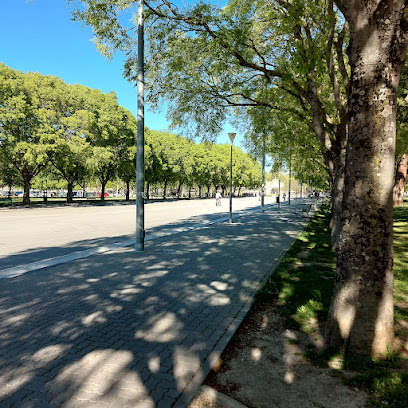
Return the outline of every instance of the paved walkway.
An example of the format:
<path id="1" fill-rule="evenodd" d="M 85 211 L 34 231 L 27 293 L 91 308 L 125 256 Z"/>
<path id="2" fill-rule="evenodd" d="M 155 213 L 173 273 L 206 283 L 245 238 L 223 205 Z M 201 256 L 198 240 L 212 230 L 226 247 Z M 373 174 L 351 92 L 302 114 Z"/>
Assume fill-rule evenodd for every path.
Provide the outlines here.
<path id="1" fill-rule="evenodd" d="M 304 226 L 306 220 L 293 213 L 293 207 L 282 206 L 281 210 L 273 209 L 264 213 L 255 213 L 236 219 L 234 224 L 220 223 L 149 242 L 144 253 L 135 253 L 132 248 L 122 248 L 0 281 L 0 406 L 24 408 L 59 407 L 69 408 L 80 407 L 137 407 L 186 407 L 211 367 L 245 315 L 254 292 L 269 275 Z"/>

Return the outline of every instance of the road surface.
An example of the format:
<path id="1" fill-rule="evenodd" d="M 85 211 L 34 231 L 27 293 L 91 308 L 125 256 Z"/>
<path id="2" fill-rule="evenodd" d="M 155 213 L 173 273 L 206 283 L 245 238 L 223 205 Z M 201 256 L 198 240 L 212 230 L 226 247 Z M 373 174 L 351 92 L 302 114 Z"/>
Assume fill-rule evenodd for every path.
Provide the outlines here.
<path id="1" fill-rule="evenodd" d="M 99 247 L 121 241 L 133 239 L 135 232 L 135 204 L 117 203 L 113 204 L 108 202 L 104 205 L 67 205 L 55 207 L 27 208 L 8 208 L 0 210 L 0 271 L 10 268 L 93 248 Z M 215 206 L 215 199 L 187 200 L 146 203 L 145 208 L 145 226 L 147 239 L 157 236 L 173 233 L 183 227 L 206 223 L 228 215 L 229 207 L 229 198 L 223 198 L 221 206 Z M 233 198 L 233 213 L 237 214 L 244 210 L 260 208 L 260 202 L 257 197 Z M 264 204 L 272 204 L 275 198 L 267 197 Z"/>

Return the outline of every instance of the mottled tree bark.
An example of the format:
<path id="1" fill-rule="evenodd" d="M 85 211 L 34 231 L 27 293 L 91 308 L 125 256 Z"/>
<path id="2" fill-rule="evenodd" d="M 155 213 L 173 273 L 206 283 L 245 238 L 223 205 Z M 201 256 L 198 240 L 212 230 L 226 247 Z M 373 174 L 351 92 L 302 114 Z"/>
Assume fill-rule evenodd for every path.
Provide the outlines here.
<path id="1" fill-rule="evenodd" d="M 396 127 L 396 97 L 400 74 L 405 58 L 407 43 L 407 25 L 404 12 L 407 0 L 376 0 L 361 2 L 354 0 L 338 0 L 337 3 L 349 24 L 350 34 L 349 58 L 351 69 L 351 79 L 349 95 L 348 139 L 346 161 L 344 193 L 335 287 L 326 328 L 326 344 L 343 347 L 348 355 L 361 354 L 378 356 L 387 351 L 387 346 L 392 346 L 394 337 L 393 304 L 393 240 L 392 197 Z"/>
<path id="2" fill-rule="evenodd" d="M 340 236 L 340 229 L 341 223 L 342 207 L 344 184 L 344 179 L 345 161 L 346 155 L 345 148 L 340 148 L 336 159 L 334 171 L 333 182 L 331 193 L 332 208 L 331 221 L 330 225 L 331 227 L 331 243 L 334 250 L 337 250 L 339 242 Z"/>
<path id="3" fill-rule="evenodd" d="M 393 205 L 399 207 L 403 206 L 404 193 L 405 189 L 407 174 L 408 154 L 404 154 L 399 158 L 397 162 L 395 178 L 393 190 Z"/>

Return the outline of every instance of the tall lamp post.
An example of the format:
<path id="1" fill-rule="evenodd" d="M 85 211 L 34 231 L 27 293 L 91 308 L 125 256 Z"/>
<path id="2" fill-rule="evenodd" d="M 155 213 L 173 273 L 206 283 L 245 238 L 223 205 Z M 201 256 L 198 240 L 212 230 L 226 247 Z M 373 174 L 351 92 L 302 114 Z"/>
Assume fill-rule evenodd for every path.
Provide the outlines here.
<path id="1" fill-rule="evenodd" d="M 291 203 L 291 175 L 292 165 L 291 167 L 292 159 L 292 155 L 290 152 L 289 165 L 289 184 L 288 201 L 289 206 Z"/>
<path id="2" fill-rule="evenodd" d="M 265 186 L 265 170 L 266 148 L 266 144 L 265 135 L 263 138 L 263 147 L 262 166 L 262 180 L 261 199 L 261 204 L 262 212 L 266 211 L 265 210 L 264 206 Z"/>
<path id="3" fill-rule="evenodd" d="M 229 223 L 231 223 L 233 222 L 232 217 L 232 161 L 233 147 L 233 143 L 236 136 L 236 133 L 228 133 L 229 138 L 231 143 L 230 165 L 230 188 L 229 207 Z"/>
<path id="4" fill-rule="evenodd" d="M 145 180 L 144 169 L 144 7 L 143 0 L 138 0 L 138 61 L 137 84 L 137 136 L 136 171 L 136 236 L 135 251 L 144 251 L 144 240 L 145 236 L 144 225 L 144 184 Z"/>

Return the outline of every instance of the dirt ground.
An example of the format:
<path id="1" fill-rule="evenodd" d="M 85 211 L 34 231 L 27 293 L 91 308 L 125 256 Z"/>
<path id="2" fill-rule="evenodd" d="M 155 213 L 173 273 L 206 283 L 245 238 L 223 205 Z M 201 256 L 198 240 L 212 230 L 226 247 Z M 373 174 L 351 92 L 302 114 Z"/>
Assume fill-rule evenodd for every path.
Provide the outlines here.
<path id="1" fill-rule="evenodd" d="M 330 368 L 319 368 L 312 365 L 304 356 L 307 345 L 311 343 L 317 346 L 323 343 L 318 326 L 311 335 L 285 329 L 277 308 L 272 305 L 268 305 L 251 312 L 240 326 L 213 370 L 206 379 L 205 384 L 249 408 L 307 408 L 311 407 L 328 408 L 363 408 L 368 397 L 365 392 L 346 386 L 338 374 Z M 230 406 L 211 394 L 201 393 L 190 403 L 190 408 L 225 408 Z"/>

